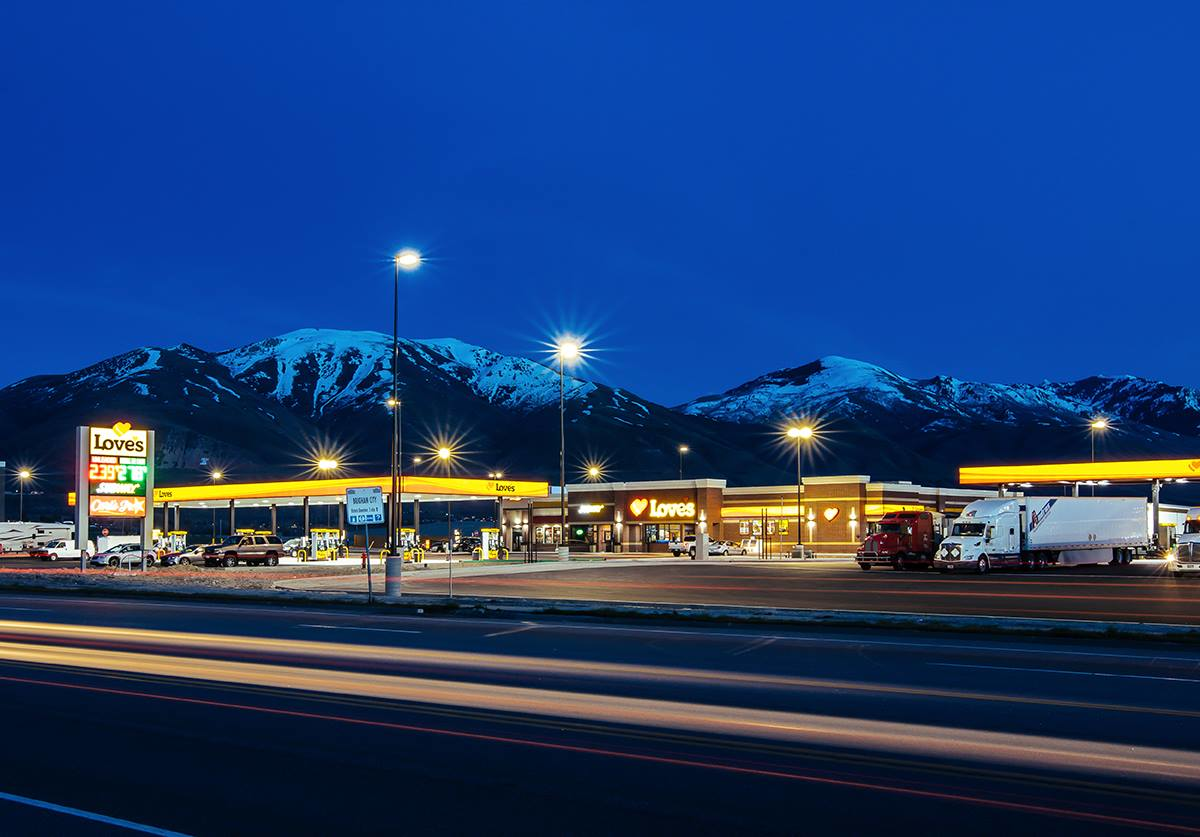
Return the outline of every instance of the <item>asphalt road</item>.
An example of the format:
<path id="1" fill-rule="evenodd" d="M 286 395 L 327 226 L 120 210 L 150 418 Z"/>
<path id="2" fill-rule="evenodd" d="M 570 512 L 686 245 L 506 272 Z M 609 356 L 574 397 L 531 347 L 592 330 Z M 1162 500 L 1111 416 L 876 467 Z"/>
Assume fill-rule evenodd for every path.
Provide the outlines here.
<path id="1" fill-rule="evenodd" d="M 634 566 L 587 567 L 553 572 L 460 576 L 453 581 L 456 595 L 774 607 L 917 613 L 1010 616 L 1015 617 L 1200 624 L 1200 579 L 1171 577 L 1160 562 L 1139 562 L 1127 567 L 1054 568 L 1041 572 L 998 572 L 985 576 L 944 576 L 931 571 L 875 570 L 865 574 L 852 564 L 760 562 L 742 563 L 645 563 Z M 445 572 L 409 573 L 405 579 L 405 592 L 436 594 L 447 591 Z M 363 581 L 355 576 L 311 584 L 314 589 L 366 590 Z"/>
<path id="2" fill-rule="evenodd" d="M 1135 829 L 1200 831 L 1200 649 L 1157 645 L 822 631 L 809 632 L 570 621 L 518 621 L 390 615 L 351 610 L 0 595 L 0 700 L 4 707 L 4 757 L 0 762 L 0 829 L 4 834 L 171 832 L 215 834 L 428 832 L 469 833 L 895 833 L 927 831 L 997 834 L 1036 828 L 1059 833 L 1115 833 Z"/>

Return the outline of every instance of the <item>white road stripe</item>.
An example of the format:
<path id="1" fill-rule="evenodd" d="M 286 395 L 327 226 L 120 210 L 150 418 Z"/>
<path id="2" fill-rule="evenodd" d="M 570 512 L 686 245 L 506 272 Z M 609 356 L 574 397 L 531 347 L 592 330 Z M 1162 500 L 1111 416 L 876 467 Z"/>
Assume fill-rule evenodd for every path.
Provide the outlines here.
<path id="1" fill-rule="evenodd" d="M 1017 672 L 1072 675 L 1082 676 L 1162 681 L 1200 684 L 1200 679 L 1163 676 L 1140 675 L 1053 669 L 1017 667 L 982 665 L 974 664 L 938 663 L 927 663 L 932 666 L 977 669 L 982 669 Z"/>
<path id="2" fill-rule="evenodd" d="M 147 834 L 160 835 L 164 837 L 186 837 L 182 833 L 134 822 L 127 820 L 44 801 L 7 793 L 0 792 L 0 800 L 24 805 L 97 822 Z"/>
<path id="3" fill-rule="evenodd" d="M 345 630 L 358 631 L 412 634 L 419 634 L 423 632 L 416 630 L 364 627 L 362 626 L 346 626 L 314 624 L 300 624 L 296 627 L 323 629 Z"/>
<path id="4" fill-rule="evenodd" d="M 522 626 L 506 630 L 499 631 L 487 634 L 484 635 L 484 638 L 490 638 L 514 634 L 532 630 L 540 626 L 531 623 L 524 623 Z"/>

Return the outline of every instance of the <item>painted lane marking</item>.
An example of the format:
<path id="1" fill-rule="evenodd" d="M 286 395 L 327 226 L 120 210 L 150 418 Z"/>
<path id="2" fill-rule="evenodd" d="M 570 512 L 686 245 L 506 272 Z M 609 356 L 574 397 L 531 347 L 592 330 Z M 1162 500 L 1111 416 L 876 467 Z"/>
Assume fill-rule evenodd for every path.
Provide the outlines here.
<path id="1" fill-rule="evenodd" d="M 133 831 L 165 837 L 184 837 L 183 833 L 173 831 L 101 814 L 45 801 L 3 792 L 0 792 L 0 800 L 28 806 L 105 824 Z"/>
<path id="2" fill-rule="evenodd" d="M 484 635 L 485 638 L 490 638 L 515 634 L 533 630 L 539 627 L 537 624 L 529 623 L 524 624 L 515 628 L 495 632 Z"/>
<path id="3" fill-rule="evenodd" d="M 357 626 L 325 625 L 319 624 L 300 624 L 296 627 L 308 628 L 359 631 L 410 634 L 421 634 L 423 631 L 404 629 L 380 628 Z"/>
<path id="4" fill-rule="evenodd" d="M 974 664 L 940 663 L 928 663 L 928 665 L 943 667 L 981 669 L 1016 672 L 1073 675 L 1095 677 L 1163 681 L 1200 684 L 1200 679 L 1165 676 L 1139 675 L 1098 672 L 1021 667 L 997 666 Z"/>

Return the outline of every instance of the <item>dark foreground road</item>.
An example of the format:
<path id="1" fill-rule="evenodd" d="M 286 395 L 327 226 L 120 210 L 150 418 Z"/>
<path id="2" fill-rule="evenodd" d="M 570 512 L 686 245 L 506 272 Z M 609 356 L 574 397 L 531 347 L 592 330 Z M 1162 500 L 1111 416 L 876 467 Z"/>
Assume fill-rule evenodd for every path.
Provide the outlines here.
<path id="1" fill-rule="evenodd" d="M 1129 567 L 1058 568 L 1036 573 L 996 573 L 986 576 L 946 577 L 930 571 L 897 572 L 886 569 L 863 573 L 854 565 L 818 563 L 645 563 L 640 565 L 455 578 L 456 595 L 496 596 L 899 612 L 1006 616 L 1015 617 L 1200 624 L 1200 579 L 1169 577 L 1160 562 L 1139 562 Z M 446 591 L 445 575 L 409 573 L 404 584 L 406 592 L 438 594 Z M 323 588 L 366 590 L 362 578 L 330 579 Z"/>
<path id="2" fill-rule="evenodd" d="M 189 833 L 726 833 L 1116 833 L 1136 829 L 1189 832 L 1200 829 L 1200 650 L 1174 646 L 842 632 L 792 632 L 558 621 L 531 622 L 376 615 L 354 611 L 3 595 L 0 599 L 0 699 L 4 715 L 4 757 L 0 761 L 0 833 L 126 833 L 135 826 Z"/>

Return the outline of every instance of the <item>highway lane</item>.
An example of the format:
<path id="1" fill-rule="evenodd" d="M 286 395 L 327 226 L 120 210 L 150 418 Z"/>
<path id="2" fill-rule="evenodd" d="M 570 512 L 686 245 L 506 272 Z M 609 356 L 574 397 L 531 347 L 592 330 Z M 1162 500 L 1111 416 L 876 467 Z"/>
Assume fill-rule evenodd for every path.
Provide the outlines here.
<path id="1" fill-rule="evenodd" d="M 1088 567 L 1051 569 L 1043 572 L 999 572 L 986 576 L 945 576 L 929 571 L 895 572 L 887 569 L 863 573 L 856 566 L 771 562 L 735 563 L 646 563 L 635 566 L 589 567 L 567 571 L 465 576 L 454 580 L 456 595 L 827 609 L 892 612 L 1011 616 L 1016 617 L 1200 624 L 1200 579 L 1171 577 L 1159 562 L 1144 562 L 1129 568 Z M 446 592 L 445 574 L 413 573 L 405 577 L 405 592 L 435 594 Z M 366 590 L 363 580 L 356 576 L 313 583 L 312 589 Z"/>
<path id="2" fill-rule="evenodd" d="M 361 832 L 407 828 L 495 832 L 728 831 L 847 833 L 937 825 L 993 834 L 1029 826 L 1096 834 L 1148 823 L 1158 828 L 1200 827 L 1195 791 L 1200 777 L 1200 649 L 1162 645 L 818 631 L 406 616 L 331 608 L 286 608 L 0 594 L 0 695 L 7 719 L 0 791 L 186 833 Z M 0 826 L 43 815 L 0 803 Z"/>

